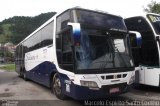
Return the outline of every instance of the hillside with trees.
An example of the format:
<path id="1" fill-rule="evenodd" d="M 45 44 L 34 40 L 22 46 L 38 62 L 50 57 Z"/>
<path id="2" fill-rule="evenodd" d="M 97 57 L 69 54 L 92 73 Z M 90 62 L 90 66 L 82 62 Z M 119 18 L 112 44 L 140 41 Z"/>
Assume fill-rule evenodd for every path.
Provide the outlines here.
<path id="1" fill-rule="evenodd" d="M 43 13 L 37 16 L 33 17 L 17 16 L 11 17 L 13 18 L 6 19 L 1 22 L 0 23 L 0 43 L 3 44 L 9 42 L 14 43 L 12 44 L 17 44 L 22 40 L 36 29 L 45 22 L 53 16 L 55 15 L 55 12 L 50 12 L 46 13 Z"/>

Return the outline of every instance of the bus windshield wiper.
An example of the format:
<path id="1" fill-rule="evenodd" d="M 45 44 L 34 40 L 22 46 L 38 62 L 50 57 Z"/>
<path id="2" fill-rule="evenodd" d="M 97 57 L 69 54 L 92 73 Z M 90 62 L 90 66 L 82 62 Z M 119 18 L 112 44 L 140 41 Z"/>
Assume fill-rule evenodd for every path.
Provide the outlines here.
<path id="1" fill-rule="evenodd" d="M 117 52 L 119 56 L 125 65 L 126 66 L 127 66 L 126 62 L 122 56 L 122 55 L 119 51 L 117 47 L 115 47 L 115 49 Z"/>
<path id="2" fill-rule="evenodd" d="M 112 35 L 108 32 L 106 34 L 106 40 L 108 43 L 110 50 L 112 54 L 112 58 L 113 68 L 115 67 L 115 60 L 114 62 L 115 55 L 115 51 L 117 51 L 117 53 L 123 62 L 125 66 L 127 66 L 126 62 L 123 57 L 121 53 L 119 51 L 117 47 L 115 46 L 113 41 L 110 36 Z M 105 60 L 103 61 L 105 61 L 100 67 L 101 70 L 105 70 L 104 69 L 109 61 L 107 60 L 110 58 L 104 58 Z"/>
<path id="3" fill-rule="evenodd" d="M 105 58 L 108 57 L 106 53 L 106 55 L 103 61 L 105 62 L 100 66 L 101 67 L 99 68 L 103 71 L 108 63 L 111 62 L 112 62 L 113 66 L 112 68 L 115 67 L 115 61 L 114 63 L 115 54 L 114 50 L 115 51 L 114 49 L 113 42 L 110 37 L 110 35 L 107 31 L 106 35 L 105 39 L 106 37 L 106 42 L 108 43 L 109 47 L 109 51 L 110 59 L 112 57 L 112 61 L 108 61 L 109 58 Z M 113 56 L 111 56 L 111 55 L 112 55 Z"/>
<path id="4" fill-rule="evenodd" d="M 123 57 L 122 56 L 122 55 L 119 51 L 118 49 L 114 44 L 113 40 L 109 37 L 112 35 L 108 32 L 107 31 L 109 42 L 110 40 L 111 47 L 113 47 L 114 56 L 115 56 L 115 52 L 116 50 L 118 54 L 121 59 L 125 65 L 126 67 L 127 65 Z"/>

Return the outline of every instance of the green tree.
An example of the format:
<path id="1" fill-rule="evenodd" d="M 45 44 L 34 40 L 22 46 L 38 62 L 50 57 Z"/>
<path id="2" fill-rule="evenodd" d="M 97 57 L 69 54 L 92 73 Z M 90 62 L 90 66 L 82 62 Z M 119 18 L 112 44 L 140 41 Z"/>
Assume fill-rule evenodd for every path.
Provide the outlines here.
<path id="1" fill-rule="evenodd" d="M 0 26 L 0 34 L 2 34 L 3 33 L 3 29 L 1 25 Z"/>
<path id="2" fill-rule="evenodd" d="M 147 12 L 160 14 L 160 3 L 159 3 L 155 1 L 150 1 L 152 2 L 148 4 L 146 8 L 144 8 L 144 11 Z"/>
<path id="3" fill-rule="evenodd" d="M 13 18 L 6 19 L 1 22 L 0 23 L 0 43 L 12 42 L 12 43 L 17 44 L 21 41 L 27 36 L 35 30 L 41 25 L 45 22 L 50 18 L 55 15 L 55 12 L 50 12 L 46 13 L 43 13 L 37 16 L 33 17 L 17 16 L 11 17 Z"/>

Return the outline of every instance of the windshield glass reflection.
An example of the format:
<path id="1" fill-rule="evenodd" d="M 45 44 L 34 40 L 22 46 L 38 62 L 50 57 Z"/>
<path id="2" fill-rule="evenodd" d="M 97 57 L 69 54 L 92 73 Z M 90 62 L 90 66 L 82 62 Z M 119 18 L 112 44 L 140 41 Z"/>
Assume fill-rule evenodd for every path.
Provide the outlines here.
<path id="1" fill-rule="evenodd" d="M 110 68 L 129 67 L 133 66 L 133 63 L 129 54 L 129 51 L 126 36 L 124 33 L 114 32 L 106 31 L 94 29 L 82 29 L 81 33 L 80 44 L 79 46 L 76 46 L 76 49 L 77 67 L 78 70 L 85 69 L 97 69 Z"/>

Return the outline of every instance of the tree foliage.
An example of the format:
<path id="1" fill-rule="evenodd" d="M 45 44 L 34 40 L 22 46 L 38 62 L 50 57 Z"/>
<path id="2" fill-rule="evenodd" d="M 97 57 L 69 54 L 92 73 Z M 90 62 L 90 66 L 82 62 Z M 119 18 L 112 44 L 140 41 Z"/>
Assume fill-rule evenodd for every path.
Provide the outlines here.
<path id="1" fill-rule="evenodd" d="M 155 13 L 160 14 L 160 3 L 159 3 L 155 1 L 151 1 L 151 3 L 146 6 L 148 7 L 144 8 L 144 11 L 150 13 Z"/>
<path id="2" fill-rule="evenodd" d="M 7 19 L 6 19 L 0 23 L 0 43 L 4 43 L 11 42 L 15 44 L 17 44 L 21 41 L 27 36 L 35 30 L 41 25 L 49 19 L 54 15 L 55 15 L 55 12 L 47 12 L 49 13 L 44 13 L 34 17 L 29 17 L 19 16 L 15 16 L 11 18 Z"/>
<path id="3" fill-rule="evenodd" d="M 4 33 L 3 32 L 3 29 L 1 25 L 0 27 L 0 34 Z"/>

